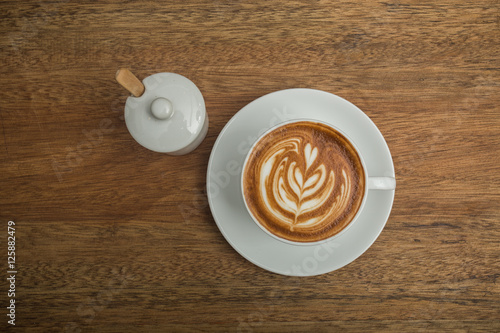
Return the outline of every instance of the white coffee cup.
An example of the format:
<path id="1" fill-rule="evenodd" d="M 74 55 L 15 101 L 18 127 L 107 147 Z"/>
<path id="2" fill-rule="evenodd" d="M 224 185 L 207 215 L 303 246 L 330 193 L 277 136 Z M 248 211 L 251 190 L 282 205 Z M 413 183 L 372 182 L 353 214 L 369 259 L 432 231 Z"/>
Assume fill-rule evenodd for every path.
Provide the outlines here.
<path id="1" fill-rule="evenodd" d="M 246 156 L 243 165 L 240 183 L 241 185 L 241 193 L 246 209 L 257 226 L 270 236 L 282 242 L 293 245 L 306 246 L 318 245 L 332 240 L 345 233 L 351 226 L 355 224 L 363 210 L 365 204 L 370 191 L 385 190 L 395 190 L 396 185 L 396 181 L 394 177 L 378 176 L 373 177 L 368 175 L 366 165 L 363 156 L 352 139 L 339 128 L 329 123 L 323 121 L 312 119 L 296 119 L 281 123 L 271 128 L 260 135 L 258 139 L 254 142 Z M 254 149 L 259 143 L 263 137 L 281 127 L 298 122 L 304 122 L 304 121 L 323 124 L 333 129 L 345 137 L 356 151 L 359 157 L 365 177 L 365 183 L 363 196 L 361 204 L 355 215 L 347 226 L 339 232 L 328 238 L 319 241 L 309 242 L 298 242 L 285 239 L 276 235 L 263 226 L 252 213 L 248 206 L 244 190 L 245 169 Z"/>

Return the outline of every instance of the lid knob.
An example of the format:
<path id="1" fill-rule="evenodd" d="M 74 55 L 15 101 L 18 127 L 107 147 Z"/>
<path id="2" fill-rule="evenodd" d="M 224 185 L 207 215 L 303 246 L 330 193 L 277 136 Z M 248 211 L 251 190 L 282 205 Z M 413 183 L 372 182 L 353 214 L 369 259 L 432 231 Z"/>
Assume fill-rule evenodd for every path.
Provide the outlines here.
<path id="1" fill-rule="evenodd" d="M 157 98 L 152 102 L 151 107 L 151 111 L 154 116 L 158 119 L 162 120 L 166 120 L 172 116 L 174 111 L 173 108 L 171 101 L 165 98 Z"/>
<path id="2" fill-rule="evenodd" d="M 203 97 L 200 91 L 194 83 L 184 76 L 173 73 L 158 73 L 147 77 L 142 81 L 145 89 L 142 96 L 128 96 L 125 108 L 125 122 L 128 130 L 135 140 L 144 147 L 153 151 L 165 153 L 172 155 L 184 155 L 198 147 L 205 137 L 208 129 L 208 117 Z"/>

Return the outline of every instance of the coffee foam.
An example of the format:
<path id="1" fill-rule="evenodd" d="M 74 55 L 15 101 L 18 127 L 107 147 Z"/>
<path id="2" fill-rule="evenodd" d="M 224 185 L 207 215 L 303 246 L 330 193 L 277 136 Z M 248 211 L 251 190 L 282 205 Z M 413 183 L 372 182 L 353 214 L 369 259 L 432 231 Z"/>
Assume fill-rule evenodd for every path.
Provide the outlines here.
<path id="1" fill-rule="evenodd" d="M 302 121 L 285 125 L 265 135 L 254 147 L 245 166 L 243 183 L 245 200 L 250 211 L 262 226 L 279 237 L 298 242 L 315 242 L 331 237 L 346 227 L 355 215 L 361 204 L 364 193 L 365 179 L 361 161 L 355 150 L 345 137 L 333 129 L 321 123 Z"/>

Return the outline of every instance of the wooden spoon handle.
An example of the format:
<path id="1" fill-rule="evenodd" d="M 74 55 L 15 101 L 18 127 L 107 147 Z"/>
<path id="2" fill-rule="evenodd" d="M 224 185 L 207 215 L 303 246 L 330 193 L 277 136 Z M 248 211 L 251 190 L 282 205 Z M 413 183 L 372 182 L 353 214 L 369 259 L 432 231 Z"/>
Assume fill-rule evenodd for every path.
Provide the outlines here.
<path id="1" fill-rule="evenodd" d="M 141 81 L 129 70 L 126 68 L 120 68 L 117 72 L 115 77 L 119 84 L 129 91 L 133 96 L 138 97 L 142 96 L 145 90 L 145 88 Z"/>

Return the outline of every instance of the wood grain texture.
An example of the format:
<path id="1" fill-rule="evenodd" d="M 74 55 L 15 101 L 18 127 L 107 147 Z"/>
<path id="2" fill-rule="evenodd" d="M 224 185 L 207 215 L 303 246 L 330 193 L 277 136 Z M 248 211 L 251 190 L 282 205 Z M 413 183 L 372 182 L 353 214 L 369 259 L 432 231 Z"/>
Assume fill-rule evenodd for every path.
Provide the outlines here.
<path id="1" fill-rule="evenodd" d="M 304 332 L 317 331 L 492 332 L 500 330 L 500 154 L 500 6 L 497 0 L 461 1 L 327 1 L 321 0 L 283 1 L 77 1 L 1 1 L 0 6 L 0 171 L 0 266 L 5 276 L 7 221 L 15 220 L 17 244 L 16 327 L 29 331 L 100 332 L 153 331 Z M 234 251 L 219 232 L 210 213 L 204 188 L 207 164 L 213 144 L 225 124 L 240 108 L 268 92 L 295 87 L 320 89 L 342 96 L 360 107 L 380 127 L 393 156 L 398 184 L 393 210 L 386 227 L 372 247 L 356 261 L 337 271 L 316 277 L 298 278 L 275 275 L 251 264 Z M 128 133 L 122 115 L 127 92 L 115 82 L 114 75 L 119 67 L 131 68 L 139 78 L 165 71 L 178 73 L 191 79 L 203 93 L 211 123 L 206 140 L 192 154 L 176 157 L 155 153 L 140 147 Z M 0 284 L 1 303 L 6 306 L 7 281 L 2 277 Z M 9 330 L 4 309 L 0 326 Z"/>

